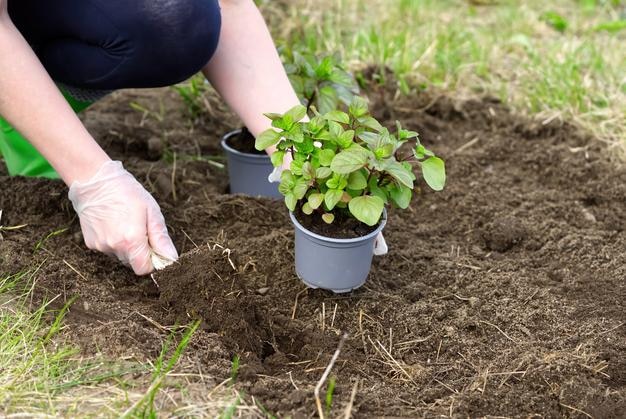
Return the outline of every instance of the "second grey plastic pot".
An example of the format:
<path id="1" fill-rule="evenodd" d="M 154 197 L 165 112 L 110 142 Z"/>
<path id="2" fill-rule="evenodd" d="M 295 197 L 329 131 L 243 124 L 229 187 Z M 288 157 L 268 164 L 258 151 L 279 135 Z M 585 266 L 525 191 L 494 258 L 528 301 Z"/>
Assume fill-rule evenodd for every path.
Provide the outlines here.
<path id="1" fill-rule="evenodd" d="M 378 227 L 372 232 L 362 237 L 351 239 L 338 239 L 322 236 L 305 229 L 290 211 L 290 216 L 295 228 L 295 258 L 296 272 L 299 278 L 309 287 L 326 289 L 336 293 L 345 293 L 360 287 L 364 284 L 370 271 L 376 237 L 384 228 L 387 220 L 385 211 Z"/>
<path id="2" fill-rule="evenodd" d="M 236 130 L 227 134 L 222 138 L 221 145 L 227 155 L 230 190 L 232 194 L 239 193 L 251 196 L 261 196 L 273 198 L 283 198 L 278 189 L 278 183 L 272 183 L 268 181 L 268 176 L 273 172 L 273 166 L 271 162 L 270 157 L 264 154 L 258 154 L 244 153 L 235 149 L 228 144 L 229 139 L 240 134 L 242 130 Z"/>

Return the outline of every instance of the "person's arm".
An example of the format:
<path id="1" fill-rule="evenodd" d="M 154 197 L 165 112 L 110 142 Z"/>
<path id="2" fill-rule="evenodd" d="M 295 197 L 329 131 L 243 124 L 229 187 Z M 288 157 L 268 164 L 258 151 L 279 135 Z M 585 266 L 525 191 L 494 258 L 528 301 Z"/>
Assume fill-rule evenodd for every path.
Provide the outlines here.
<path id="1" fill-rule="evenodd" d="M 253 0 L 220 0 L 222 19 L 220 38 L 216 52 L 203 70 L 204 74 L 230 107 L 237 113 L 251 133 L 256 137 L 263 131 L 271 127 L 271 121 L 262 114 L 267 113 L 283 113 L 301 103 L 289 81 L 265 22 Z M 269 154 L 274 149 L 268 149 Z"/>
<path id="2" fill-rule="evenodd" d="M 150 195 L 118 162 L 112 162 L 84 127 L 63 97 L 28 44 L 10 20 L 7 9 L 7 0 L 0 0 L 0 114 L 24 135 L 51 164 L 70 188 L 70 198 L 79 216 L 85 242 L 89 248 L 117 256 L 121 261 L 131 266 L 137 274 L 145 274 L 154 270 L 151 258 L 153 250 L 162 256 L 173 260 L 178 256 L 169 236 L 158 205 Z"/>
<path id="3" fill-rule="evenodd" d="M 86 130 L 63 97 L 26 41 L 12 23 L 7 12 L 6 0 L 0 0 L 0 114 L 31 142 L 36 149 L 48 160 L 68 186 L 75 181 L 84 181 L 90 179 L 109 158 Z"/>

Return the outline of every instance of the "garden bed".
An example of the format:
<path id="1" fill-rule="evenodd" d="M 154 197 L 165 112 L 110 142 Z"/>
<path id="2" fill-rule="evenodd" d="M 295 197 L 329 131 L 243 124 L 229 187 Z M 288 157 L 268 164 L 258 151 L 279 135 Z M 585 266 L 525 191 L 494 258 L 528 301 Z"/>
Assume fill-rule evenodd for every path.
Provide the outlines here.
<path id="1" fill-rule="evenodd" d="M 390 91 L 380 86 L 369 91 L 375 116 L 389 124 L 399 119 L 406 128 L 418 131 L 424 144 L 446 159 L 448 183 L 444 192 L 434 193 L 424 187 L 408 211 L 390 211 L 385 236 L 391 252 L 375 259 L 367 285 L 347 296 L 304 288 L 293 269 L 293 229 L 282 201 L 227 195 L 226 171 L 194 155 L 220 156 L 219 138 L 237 124 L 216 102 L 206 123 L 191 125 L 179 100 L 168 90 L 132 91 L 114 94 L 86 113 L 85 121 L 93 135 L 149 189 L 161 204 L 173 238 L 182 256 L 179 263 L 152 277 L 138 278 L 109 258 L 86 249 L 65 188 L 60 182 L 0 176 L 2 225 L 29 224 L 24 228 L 4 233 L 0 248 L 1 274 L 37 267 L 36 298 L 59 296 L 57 304 L 79 295 L 68 314 L 65 335 L 81 346 L 85 354 L 102 353 L 110 357 L 155 358 L 169 333 L 168 326 L 203 319 L 185 354 L 186 366 L 207 378 L 205 391 L 230 376 L 233 356 L 242 357 L 235 387 L 276 415 L 312 416 L 316 413 L 313 390 L 345 332 L 349 335 L 331 374 L 337 380 L 331 415 L 340 415 L 356 391 L 351 410 L 357 416 L 445 416 L 519 415 L 618 417 L 626 408 L 626 171 L 609 163 L 603 144 L 560 120 L 538 121 L 511 114 L 506 107 L 491 98 L 463 101 L 425 94 L 395 99 Z M 134 100 L 156 113 L 143 115 L 128 106 Z M 159 100 L 166 106 L 160 115 Z"/>

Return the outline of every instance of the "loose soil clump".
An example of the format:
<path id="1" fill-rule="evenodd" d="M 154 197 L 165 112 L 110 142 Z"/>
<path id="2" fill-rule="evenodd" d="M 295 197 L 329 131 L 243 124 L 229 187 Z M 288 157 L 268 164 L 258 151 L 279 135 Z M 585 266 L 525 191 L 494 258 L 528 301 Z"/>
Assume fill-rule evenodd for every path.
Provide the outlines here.
<path id="1" fill-rule="evenodd" d="M 0 176 L 2 225 L 29 224 L 25 228 L 4 232 L 0 246 L 1 274 L 33 269 L 37 299 L 59 296 L 58 304 L 78 296 L 68 315 L 65 334 L 85 352 L 145 359 L 157 356 L 171 326 L 202 320 L 184 357 L 190 369 L 214 377 L 216 383 L 229 377 L 232 357 L 240 356 L 243 362 L 235 385 L 277 416 L 315 416 L 313 390 L 345 332 L 349 336 L 333 369 L 337 384 L 331 415 L 341 415 L 356 388 L 352 411 L 355 416 L 470 416 L 621 417 L 626 407 L 626 170 L 611 165 L 602 144 L 570 124 L 555 120 L 542 122 L 515 115 L 495 99 L 486 98 L 459 102 L 445 96 L 420 95 L 396 99 L 390 90 L 381 85 L 369 91 L 376 116 L 391 126 L 397 118 L 409 129 L 419 131 L 423 143 L 447 160 L 448 186 L 438 194 L 423 188 L 408 211 L 390 211 L 385 236 L 391 252 L 375 259 L 366 286 L 346 296 L 305 288 L 294 273 L 293 230 L 282 201 L 223 194 L 227 187 L 226 171 L 219 167 L 221 135 L 238 124 L 217 101 L 203 124 L 189 124 L 181 103 L 169 90 L 115 93 L 84 115 L 87 126 L 113 156 L 121 159 L 161 204 L 173 238 L 182 255 L 180 262 L 150 278 L 137 278 L 114 260 L 86 249 L 62 183 Z M 156 109 L 164 102 L 167 117 L 162 122 L 128 108 L 131 100 Z"/>

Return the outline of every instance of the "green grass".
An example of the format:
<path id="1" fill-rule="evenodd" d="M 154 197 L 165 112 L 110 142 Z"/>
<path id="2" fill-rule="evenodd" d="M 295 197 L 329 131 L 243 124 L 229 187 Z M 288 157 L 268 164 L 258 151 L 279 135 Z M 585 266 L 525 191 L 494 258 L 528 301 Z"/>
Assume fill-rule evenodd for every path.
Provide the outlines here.
<path id="1" fill-rule="evenodd" d="M 26 311 L 35 270 L 0 279 L 0 372 L 0 412 L 7 414 L 46 415 L 59 415 L 76 414 L 81 409 L 90 409 L 91 402 L 87 399 L 68 397 L 68 393 L 79 387 L 95 390 L 104 383 L 114 377 L 119 378 L 126 372 L 107 364 L 101 360 L 79 360 L 77 349 L 58 343 L 54 339 L 62 327 L 62 321 L 70 302 L 62 310 L 54 312 L 49 309 L 49 304 L 45 304 L 33 311 Z"/>
<path id="2" fill-rule="evenodd" d="M 122 418 L 139 417 L 146 417 L 150 418 L 157 417 L 158 413 L 158 409 L 155 404 L 155 400 L 159 390 L 163 387 L 168 373 L 171 372 L 187 347 L 192 336 L 200 325 L 200 321 L 196 321 L 185 331 L 181 340 L 176 346 L 172 355 L 168 356 L 169 351 L 173 341 L 174 336 L 170 335 L 163 347 L 160 354 L 153 367 L 152 382 L 145 395 L 136 402 L 121 415 Z"/>
<path id="3" fill-rule="evenodd" d="M 460 97 L 485 93 L 497 96 L 520 112 L 535 114 L 542 118 L 574 119 L 621 152 L 626 152 L 626 5 L 623 1 L 578 0 L 529 1 L 409 0 L 298 0 L 275 6 L 276 2 L 260 1 L 279 44 L 302 45 L 316 52 L 337 52 L 355 69 L 372 64 L 391 69 L 398 80 L 398 88 L 405 93 L 415 89 L 439 88 Z"/>
<path id="4" fill-rule="evenodd" d="M 216 389 L 206 388 L 192 395 L 185 386 L 196 378 L 196 374 L 185 374 L 178 368 L 183 354 L 199 323 L 177 328 L 163 346 L 160 356 L 153 362 L 114 361 L 99 357 L 87 359 L 81 357 L 78 348 L 67 344 L 60 336 L 63 328 L 65 315 L 72 303 L 72 298 L 61 310 L 52 310 L 50 301 L 30 310 L 32 292 L 39 267 L 32 270 L 0 279 L 0 415 L 36 416 L 153 418 L 163 414 L 185 414 L 214 417 L 223 412 L 245 412 L 255 416 L 259 410 L 254 406 L 246 406 L 240 400 L 233 406 L 233 397 L 239 398 L 239 394 L 226 386 Z M 180 376 L 189 381 L 182 384 Z M 212 397 L 204 397 L 209 391 Z"/>

